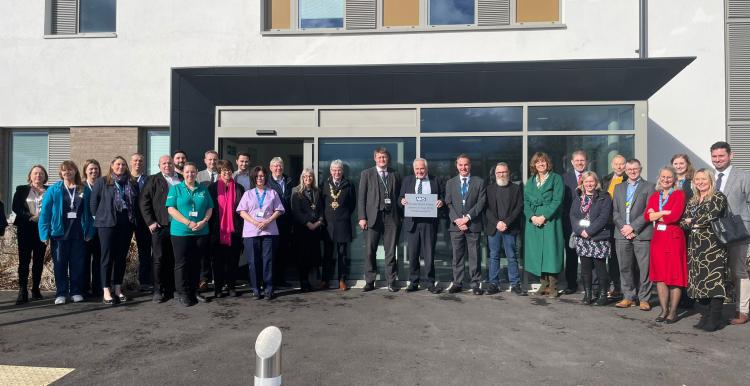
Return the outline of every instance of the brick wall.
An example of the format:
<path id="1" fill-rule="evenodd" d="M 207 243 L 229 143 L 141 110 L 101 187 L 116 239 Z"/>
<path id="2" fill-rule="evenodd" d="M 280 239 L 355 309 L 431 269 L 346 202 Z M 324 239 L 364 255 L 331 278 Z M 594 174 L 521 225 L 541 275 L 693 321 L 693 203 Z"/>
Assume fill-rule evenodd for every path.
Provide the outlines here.
<path id="1" fill-rule="evenodd" d="M 75 127 L 70 129 L 71 153 L 71 158 L 81 168 L 85 160 L 92 158 L 98 160 L 102 167 L 103 173 L 107 172 L 110 162 L 115 155 L 120 155 L 129 161 L 129 156 L 139 150 L 139 131 L 137 127 Z"/>
<path id="2" fill-rule="evenodd" d="M 10 197 L 7 196 L 8 192 L 8 185 L 10 178 L 10 173 L 8 169 L 7 158 L 9 155 L 9 147 L 8 143 L 10 139 L 9 137 L 8 130 L 0 128 L 0 199 L 5 205 L 7 210 L 10 210 Z"/>

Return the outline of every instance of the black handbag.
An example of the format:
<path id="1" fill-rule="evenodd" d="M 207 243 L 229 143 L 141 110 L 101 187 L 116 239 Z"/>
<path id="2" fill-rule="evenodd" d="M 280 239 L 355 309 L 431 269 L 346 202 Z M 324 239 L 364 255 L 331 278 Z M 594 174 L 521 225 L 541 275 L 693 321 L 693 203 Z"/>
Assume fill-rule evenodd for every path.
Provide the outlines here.
<path id="1" fill-rule="evenodd" d="M 711 227 L 721 244 L 726 245 L 747 240 L 750 236 L 748 233 L 743 221 L 740 215 L 735 215 L 728 211 L 727 212 L 727 216 L 716 218 L 711 221 Z"/>

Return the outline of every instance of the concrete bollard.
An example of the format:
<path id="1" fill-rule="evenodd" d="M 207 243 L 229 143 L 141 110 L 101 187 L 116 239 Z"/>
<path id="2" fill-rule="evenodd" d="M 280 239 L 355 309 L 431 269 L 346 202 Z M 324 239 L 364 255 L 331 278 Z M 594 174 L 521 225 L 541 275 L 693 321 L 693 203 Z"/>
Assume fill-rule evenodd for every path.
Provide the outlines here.
<path id="1" fill-rule="evenodd" d="M 274 326 L 270 326 L 261 331 L 256 340 L 255 349 L 256 353 L 255 386 L 278 386 L 282 385 L 281 367 L 282 356 L 281 349 L 282 335 L 280 329 Z"/>

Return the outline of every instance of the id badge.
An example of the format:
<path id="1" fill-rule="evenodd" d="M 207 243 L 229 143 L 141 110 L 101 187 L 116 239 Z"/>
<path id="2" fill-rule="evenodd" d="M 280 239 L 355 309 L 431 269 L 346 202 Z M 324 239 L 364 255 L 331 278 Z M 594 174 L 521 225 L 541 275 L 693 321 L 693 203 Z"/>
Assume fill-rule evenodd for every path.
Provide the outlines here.
<path id="1" fill-rule="evenodd" d="M 260 219 L 264 217 L 263 212 L 259 211 L 256 211 L 255 213 L 255 217 Z"/>
<path id="2" fill-rule="evenodd" d="M 385 204 L 387 205 L 391 205 L 391 199 L 389 198 L 385 198 L 384 201 Z"/>
<path id="3" fill-rule="evenodd" d="M 189 216 L 192 217 L 198 217 L 198 212 L 196 211 L 191 211 L 190 213 L 189 211 Z"/>
<path id="4" fill-rule="evenodd" d="M 77 213 L 75 212 L 67 212 L 67 218 L 70 219 L 76 219 L 77 217 Z"/>
<path id="5" fill-rule="evenodd" d="M 665 224 L 658 224 L 656 229 L 659 231 L 665 231 L 667 229 L 667 225 Z"/>
<path id="6" fill-rule="evenodd" d="M 584 219 L 583 219 L 579 221 L 579 226 L 583 228 L 590 226 L 590 220 Z"/>

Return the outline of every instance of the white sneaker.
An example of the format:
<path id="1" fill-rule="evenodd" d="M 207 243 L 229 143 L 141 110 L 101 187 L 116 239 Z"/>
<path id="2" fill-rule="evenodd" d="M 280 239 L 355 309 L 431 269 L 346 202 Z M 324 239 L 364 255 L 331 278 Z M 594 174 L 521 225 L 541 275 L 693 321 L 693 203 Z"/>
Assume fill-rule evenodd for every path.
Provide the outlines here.
<path id="1" fill-rule="evenodd" d="M 58 305 L 63 304 L 65 304 L 67 301 L 66 297 L 62 296 L 57 296 L 59 297 L 56 297 L 54 304 Z"/>
<path id="2" fill-rule="evenodd" d="M 74 295 L 72 296 L 72 300 L 74 303 L 78 303 L 83 301 L 84 299 L 85 298 L 81 295 Z"/>

